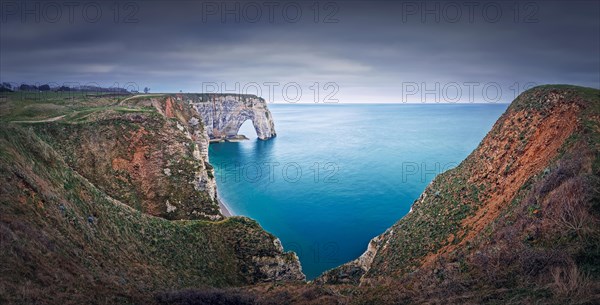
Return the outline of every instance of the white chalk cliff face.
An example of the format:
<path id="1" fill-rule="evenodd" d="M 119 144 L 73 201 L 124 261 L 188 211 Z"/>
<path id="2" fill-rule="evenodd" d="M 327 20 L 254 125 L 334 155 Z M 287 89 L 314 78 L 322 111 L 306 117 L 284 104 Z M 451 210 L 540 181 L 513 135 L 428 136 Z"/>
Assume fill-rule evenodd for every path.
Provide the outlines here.
<path id="1" fill-rule="evenodd" d="M 198 100 L 194 101 L 194 106 L 201 115 L 208 134 L 211 139 L 222 139 L 235 138 L 238 134 L 239 129 L 245 121 L 251 120 L 259 139 L 264 140 L 274 137 L 276 134 L 274 127 L 274 123 L 270 112 L 264 99 L 251 95 L 220 95 L 206 94 Z"/>

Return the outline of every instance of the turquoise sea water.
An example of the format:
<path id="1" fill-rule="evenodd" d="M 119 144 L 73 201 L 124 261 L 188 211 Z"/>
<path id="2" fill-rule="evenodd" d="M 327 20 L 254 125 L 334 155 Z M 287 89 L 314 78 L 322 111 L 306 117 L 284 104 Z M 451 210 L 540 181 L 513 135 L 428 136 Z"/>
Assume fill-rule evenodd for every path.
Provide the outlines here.
<path id="1" fill-rule="evenodd" d="M 268 105 L 273 115 L 278 136 L 268 141 L 259 141 L 248 120 L 240 132 L 253 140 L 237 143 L 216 143 L 210 145 L 210 161 L 214 166 L 220 196 L 234 214 L 248 216 L 256 220 L 268 231 L 280 238 L 286 250 L 293 250 L 299 255 L 304 272 L 310 280 L 324 271 L 356 258 L 364 252 L 370 239 L 384 231 L 409 211 L 411 205 L 435 175 L 460 163 L 479 143 L 507 106 L 506 104 L 468 104 L 320 105 L 284 105 L 272 104 Z"/>

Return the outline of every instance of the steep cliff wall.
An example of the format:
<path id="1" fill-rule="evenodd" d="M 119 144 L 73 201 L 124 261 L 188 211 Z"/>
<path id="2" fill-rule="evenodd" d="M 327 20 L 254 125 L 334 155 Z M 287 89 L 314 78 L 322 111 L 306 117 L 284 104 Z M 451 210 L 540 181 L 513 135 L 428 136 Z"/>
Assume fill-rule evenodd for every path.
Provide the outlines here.
<path id="1" fill-rule="evenodd" d="M 191 99 L 198 112 L 201 113 L 204 125 L 207 126 L 208 135 L 212 139 L 225 139 L 235 137 L 243 123 L 248 120 L 252 121 L 254 128 L 259 139 L 265 140 L 270 138 L 276 136 L 273 119 L 264 99 L 251 95 L 227 95 L 203 94 Z M 191 98 L 187 94 L 181 98 Z"/>
<path id="2" fill-rule="evenodd" d="M 200 115 L 191 107 L 176 101 L 170 96 L 163 97 L 132 99 L 120 104 L 120 107 L 136 107 L 140 109 L 110 108 L 90 113 L 67 124 L 61 124 L 62 121 L 43 123 L 33 125 L 38 134 L 64 154 L 69 165 L 97 186 L 113 197 L 142 212 L 168 219 L 195 219 L 218 220 L 223 218 L 216 200 L 216 185 L 210 164 L 208 162 L 208 135 L 200 122 Z"/>

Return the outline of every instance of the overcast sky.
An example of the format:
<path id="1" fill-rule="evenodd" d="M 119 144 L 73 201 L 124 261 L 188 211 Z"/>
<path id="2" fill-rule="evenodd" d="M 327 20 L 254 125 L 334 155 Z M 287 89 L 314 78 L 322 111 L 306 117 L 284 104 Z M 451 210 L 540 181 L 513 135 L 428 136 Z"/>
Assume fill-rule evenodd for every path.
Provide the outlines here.
<path id="1" fill-rule="evenodd" d="M 1 4 L 0 51 L 0 81 L 18 83 L 96 83 L 102 86 L 134 84 L 141 90 L 147 86 L 154 92 L 238 92 L 257 93 L 273 102 L 417 102 L 421 101 L 462 102 L 510 102 L 518 92 L 533 84 L 564 83 L 600 88 L 600 1 L 543 1 L 533 2 L 499 1 L 476 2 L 470 1 L 279 1 L 154 1 L 138 2 L 92 1 L 19 1 L 3 0 Z"/>

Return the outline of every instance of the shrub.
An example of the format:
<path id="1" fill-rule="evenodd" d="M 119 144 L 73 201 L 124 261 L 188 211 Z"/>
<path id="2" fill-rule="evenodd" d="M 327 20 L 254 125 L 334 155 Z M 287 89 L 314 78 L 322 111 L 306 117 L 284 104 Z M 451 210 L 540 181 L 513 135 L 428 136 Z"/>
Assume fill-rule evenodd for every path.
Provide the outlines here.
<path id="1" fill-rule="evenodd" d="M 593 298 L 594 291 L 598 288 L 591 277 L 587 274 L 581 273 L 575 264 L 565 267 L 557 267 L 552 269 L 551 274 L 553 281 L 551 285 L 552 291 L 557 297 L 568 298 L 571 300 L 577 300 L 584 301 Z"/>

